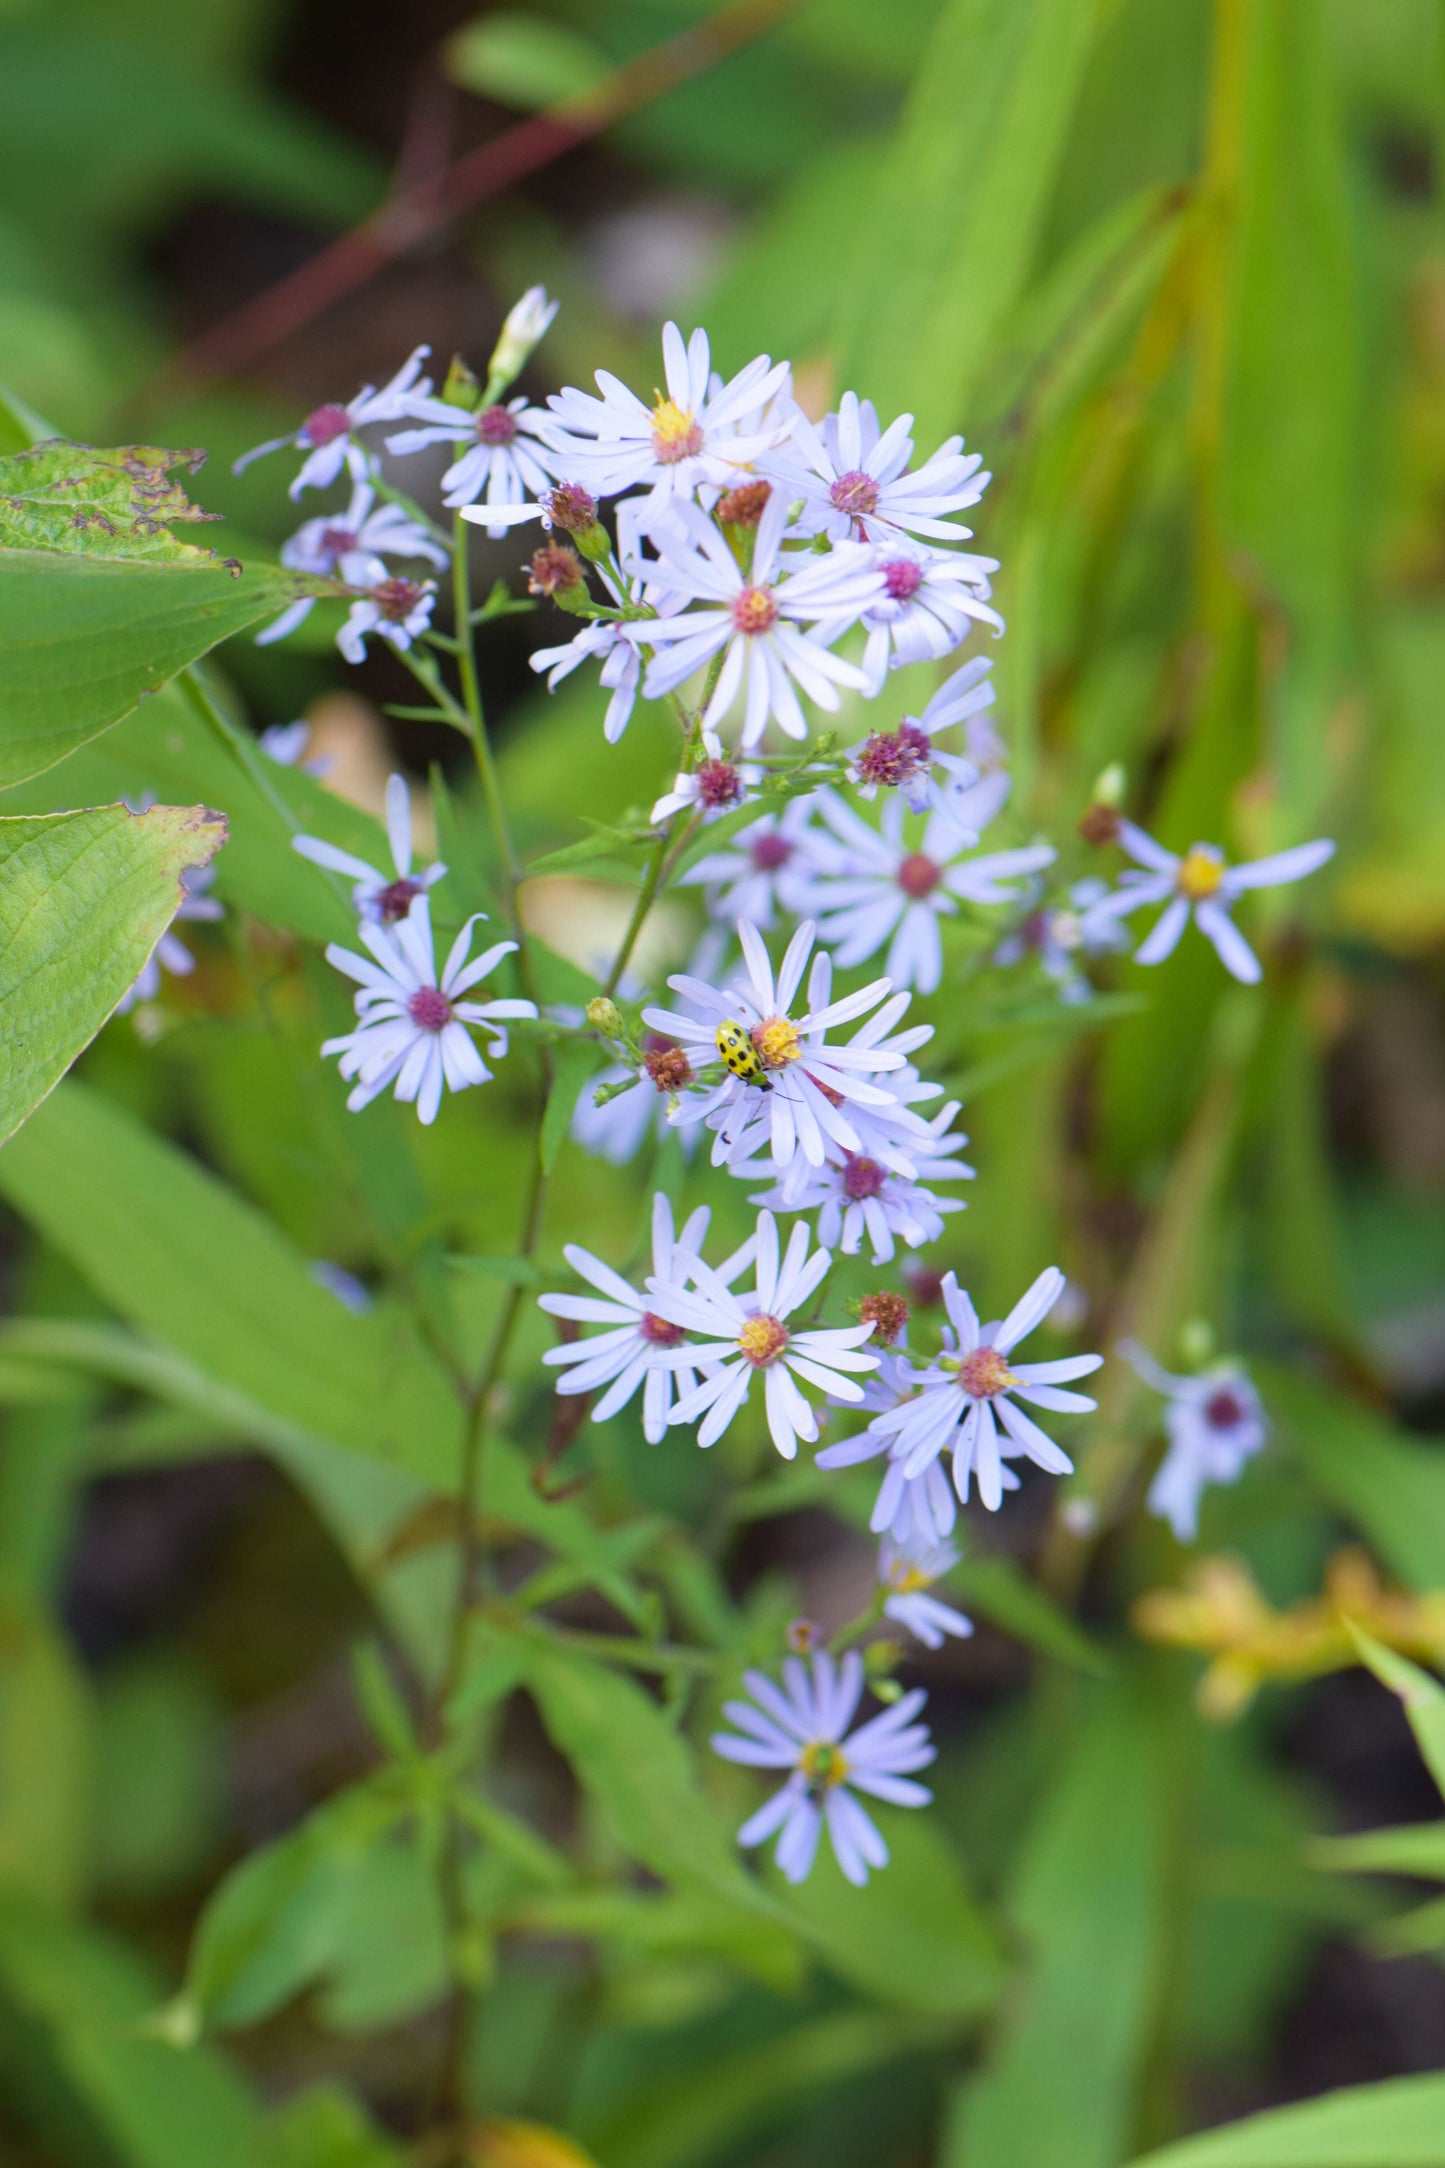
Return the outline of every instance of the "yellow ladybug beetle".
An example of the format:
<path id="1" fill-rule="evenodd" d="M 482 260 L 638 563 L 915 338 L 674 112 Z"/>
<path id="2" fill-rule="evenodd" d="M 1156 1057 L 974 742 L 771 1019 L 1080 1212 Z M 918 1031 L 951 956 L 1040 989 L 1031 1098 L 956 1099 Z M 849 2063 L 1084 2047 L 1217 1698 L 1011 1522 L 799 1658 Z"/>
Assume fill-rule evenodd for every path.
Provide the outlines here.
<path id="1" fill-rule="evenodd" d="M 765 1071 L 760 1057 L 744 1027 L 734 1019 L 726 1019 L 717 1027 L 715 1040 L 720 1057 L 730 1072 L 740 1080 L 763 1091 L 770 1091 L 774 1088 Z"/>

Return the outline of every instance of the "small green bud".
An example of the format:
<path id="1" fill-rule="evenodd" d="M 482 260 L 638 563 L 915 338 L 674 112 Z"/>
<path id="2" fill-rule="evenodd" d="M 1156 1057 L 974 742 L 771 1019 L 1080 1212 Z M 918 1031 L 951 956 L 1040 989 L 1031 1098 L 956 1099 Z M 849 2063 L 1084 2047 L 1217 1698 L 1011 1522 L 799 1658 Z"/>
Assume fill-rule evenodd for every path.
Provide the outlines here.
<path id="1" fill-rule="evenodd" d="M 606 995 L 592 997 L 586 1006 L 586 1018 L 591 1027 L 610 1039 L 620 1036 L 623 1026 L 623 1019 L 615 1002 Z"/>
<path id="2" fill-rule="evenodd" d="M 1127 786 L 1126 771 L 1121 763 L 1115 762 L 1106 767 L 1095 783 L 1092 794 L 1093 802 L 1117 809 L 1123 805 Z"/>
<path id="3" fill-rule="evenodd" d="M 1213 1360 L 1216 1352 L 1216 1338 L 1213 1328 L 1206 1319 L 1196 1316 L 1186 1321 L 1180 1332 L 1179 1343 L 1183 1359 L 1192 1370 L 1202 1370 Z"/>

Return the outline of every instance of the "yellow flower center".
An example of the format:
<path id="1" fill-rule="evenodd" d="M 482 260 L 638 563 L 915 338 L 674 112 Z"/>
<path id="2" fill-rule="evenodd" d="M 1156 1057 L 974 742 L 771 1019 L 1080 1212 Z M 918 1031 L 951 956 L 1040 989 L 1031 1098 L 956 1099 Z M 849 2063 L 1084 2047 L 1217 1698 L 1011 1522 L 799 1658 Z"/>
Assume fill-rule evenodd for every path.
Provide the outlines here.
<path id="1" fill-rule="evenodd" d="M 802 1049 L 798 1028 L 789 1018 L 774 1016 L 755 1026 L 751 1033 L 752 1043 L 765 1067 L 772 1069 L 782 1068 L 799 1059 Z"/>
<path id="2" fill-rule="evenodd" d="M 659 394 L 652 410 L 652 435 L 656 456 L 662 464 L 674 464 L 699 453 L 703 440 L 703 432 L 692 412 L 678 406 L 674 401 Z"/>
<path id="3" fill-rule="evenodd" d="M 983 1346 L 957 1361 L 959 1382 L 965 1392 L 977 1400 L 987 1399 L 1008 1389 L 1015 1381 L 1003 1355 L 992 1347 Z"/>
<path id="4" fill-rule="evenodd" d="M 838 1746 L 825 1742 L 811 1742 L 804 1749 L 799 1766 L 807 1781 L 810 1791 L 816 1794 L 830 1790 L 846 1779 L 848 1765 Z"/>
<path id="5" fill-rule="evenodd" d="M 1225 868 L 1221 856 L 1204 846 L 1194 846 L 1181 862 L 1177 876 L 1177 885 L 1179 893 L 1193 902 L 1207 901 L 1216 894 L 1221 884 Z"/>
<path id="6" fill-rule="evenodd" d="M 913 1593 L 925 1591 L 932 1586 L 934 1577 L 915 1565 L 896 1565 L 890 1577 L 890 1586 L 896 1593 Z"/>
<path id="7" fill-rule="evenodd" d="M 745 1359 L 756 1368 L 769 1367 L 787 1348 L 789 1336 L 786 1329 L 778 1318 L 766 1313 L 758 1313 L 748 1319 L 739 1335 L 737 1344 Z"/>

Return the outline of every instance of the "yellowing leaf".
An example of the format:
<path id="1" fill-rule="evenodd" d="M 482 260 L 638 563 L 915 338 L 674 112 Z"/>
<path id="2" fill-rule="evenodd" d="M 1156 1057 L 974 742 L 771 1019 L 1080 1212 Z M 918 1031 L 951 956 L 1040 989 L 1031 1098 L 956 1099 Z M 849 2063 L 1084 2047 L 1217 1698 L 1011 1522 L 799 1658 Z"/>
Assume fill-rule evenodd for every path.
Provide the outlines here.
<path id="1" fill-rule="evenodd" d="M 168 530 L 171 523 L 196 523 L 220 517 L 192 505 L 180 484 L 168 478 L 170 468 L 183 465 L 193 473 L 205 462 L 204 451 L 172 451 L 140 445 L 103 450 L 52 439 L 0 459 L 0 547 L 50 551 L 96 558 L 179 564 L 218 564 L 216 552 L 177 540 Z M 225 568 L 238 573 L 240 566 L 227 560 Z"/>

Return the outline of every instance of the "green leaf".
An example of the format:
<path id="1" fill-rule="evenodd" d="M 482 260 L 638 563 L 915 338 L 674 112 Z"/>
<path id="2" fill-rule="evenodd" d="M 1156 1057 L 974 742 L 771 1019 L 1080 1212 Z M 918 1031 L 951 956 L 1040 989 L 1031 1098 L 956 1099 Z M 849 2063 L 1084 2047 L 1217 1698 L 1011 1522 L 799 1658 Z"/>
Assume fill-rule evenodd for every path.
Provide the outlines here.
<path id="1" fill-rule="evenodd" d="M 1108 1655 L 1057 1605 L 1009 1559 L 1001 1556 L 965 1560 L 947 1576 L 947 1591 L 956 1594 L 969 1609 L 977 1611 L 1010 1634 L 1039 1651 L 1098 1677 L 1108 1675 L 1112 1667 Z"/>
<path id="2" fill-rule="evenodd" d="M 0 817 L 0 1040 L 7 1052 L 0 1080 L 0 1144 L 14 1131 L 53 1088 L 129 989 L 183 899 L 182 871 L 205 865 L 225 840 L 225 821 L 202 807 L 155 807 L 139 816 L 118 805 L 49 816 Z"/>
<path id="3" fill-rule="evenodd" d="M 479 18 L 455 33 L 443 47 L 444 64 L 453 81 L 477 94 L 525 110 L 540 108 L 588 93 L 612 71 L 608 59 L 589 39 L 559 22 L 530 15 L 502 11 Z"/>
<path id="4" fill-rule="evenodd" d="M 1276 2109 L 1154 2151 L 1134 2162 L 1131 2168 L 1445 2168 L 1445 2075 L 1431 2074 L 1341 2090 L 1295 2106 Z"/>
<path id="5" fill-rule="evenodd" d="M 204 451 L 174 451 L 140 445 L 103 450 L 54 439 L 0 459 L 0 548 L 49 551 L 100 561 L 130 561 L 213 566 L 220 562 L 214 551 L 178 541 L 169 531 L 169 522 L 192 523 L 220 517 L 192 505 L 179 484 L 166 479 L 170 469 L 182 465 L 194 473 L 205 461 Z"/>
<path id="6" fill-rule="evenodd" d="M 1445 1821 L 1371 1831 L 1357 1836 L 1317 1840 L 1311 1847 L 1311 1857 L 1315 1864 L 1332 1871 L 1377 1872 L 1445 1880 Z"/>
<path id="7" fill-rule="evenodd" d="M 11 548 L 0 553 L 0 789 L 42 772 L 105 730 L 218 642 L 281 609 L 303 592 L 331 591 L 279 568 L 262 566 L 232 574 L 220 566 L 129 564 Z"/>
<path id="8" fill-rule="evenodd" d="M 1162 1899 L 1164 1750 L 1157 1713 L 1123 1685 L 1090 1704 L 1071 1756 L 1054 1775 L 1036 1824 L 1024 1843 L 1008 1910 L 1030 1953 L 1024 1980 L 986 2068 L 963 2090 L 941 2158 L 942 2168 L 1100 2168 L 1115 2168 L 1128 2142 L 1136 2084 L 1146 2050 Z"/>
<path id="9" fill-rule="evenodd" d="M 1439 1789 L 1445 1796 L 1445 1688 L 1427 1672 L 1403 1656 L 1385 1646 L 1347 1619 L 1347 1626 L 1365 1664 L 1401 1699 L 1415 1739 Z"/>
<path id="10" fill-rule="evenodd" d="M 255 2168 L 405 2168 L 402 2149 L 375 2126 L 362 2106 L 337 2085 L 318 2085 L 286 2103 L 265 2128 Z"/>
<path id="11" fill-rule="evenodd" d="M 12 390 L 0 384 L 0 454 L 23 451 L 40 440 L 55 433 L 39 414 Z"/>
<path id="12" fill-rule="evenodd" d="M 1089 46 L 1096 11 L 1088 0 L 949 0 L 927 49 L 876 194 L 851 277 L 840 279 L 835 349 L 841 380 L 863 384 L 882 412 L 913 411 L 923 453 L 961 420 L 1000 326 L 1024 289 Z"/>
<path id="13" fill-rule="evenodd" d="M 1339 1391 L 1293 1371 L 1257 1363 L 1255 1377 L 1267 1410 L 1288 1438 L 1290 1446 L 1327 1499 L 1362 1531 L 1387 1565 L 1416 1589 L 1428 1591 L 1445 1585 L 1445 1457 Z"/>
<path id="14" fill-rule="evenodd" d="M 540 1131 L 539 1148 L 543 1172 L 551 1174 L 566 1138 L 579 1097 L 587 1084 L 603 1065 L 598 1047 L 586 1039 L 563 1042 L 556 1050 L 551 1087 Z"/>
<path id="15" fill-rule="evenodd" d="M 653 831 L 594 824 L 594 832 L 572 844 L 544 854 L 529 863 L 526 869 L 526 877 L 564 872 L 578 865 L 617 855 L 618 851 L 657 840 Z"/>
<path id="16" fill-rule="evenodd" d="M 83 1894 L 88 1858 L 93 1771 L 90 1695 L 69 1645 L 39 1607 L 8 1588 L 0 1591 L 0 1879 L 48 1902 L 72 1908 Z"/>

